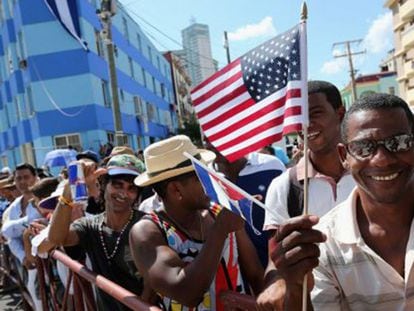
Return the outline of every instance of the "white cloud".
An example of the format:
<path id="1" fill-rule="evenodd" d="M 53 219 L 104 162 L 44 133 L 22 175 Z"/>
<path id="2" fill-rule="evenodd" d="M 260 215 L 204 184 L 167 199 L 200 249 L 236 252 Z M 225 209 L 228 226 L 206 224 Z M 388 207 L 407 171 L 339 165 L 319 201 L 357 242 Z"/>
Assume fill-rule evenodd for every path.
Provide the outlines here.
<path id="1" fill-rule="evenodd" d="M 351 52 L 358 52 L 365 49 L 367 53 L 353 57 L 354 68 L 360 68 L 369 58 L 373 54 L 377 54 L 386 52 L 391 49 L 393 45 L 392 40 L 393 33 L 392 18 L 392 12 L 387 12 L 386 14 L 380 15 L 371 23 L 367 33 L 366 34 L 361 45 L 356 44 L 351 46 Z M 327 61 L 323 64 L 320 70 L 323 73 L 329 75 L 334 75 L 344 71 L 349 72 L 349 65 L 346 57 L 342 57 Z M 341 48 L 336 48 L 331 55 L 336 56 L 346 54 L 346 49 L 342 46 Z"/>
<path id="2" fill-rule="evenodd" d="M 345 59 L 343 58 L 337 58 L 326 62 L 322 65 L 321 72 L 328 75 L 333 75 L 341 72 L 345 70 L 347 70 L 347 63 Z"/>
<path id="3" fill-rule="evenodd" d="M 392 22 L 392 12 L 388 12 L 378 16 L 372 23 L 364 39 L 363 44 L 366 49 L 367 49 L 367 53 L 380 53 L 385 52 L 392 48 L 392 37 L 393 33 L 392 31 L 393 27 Z"/>
<path id="4" fill-rule="evenodd" d="M 276 30 L 273 24 L 272 17 L 268 16 L 256 24 L 249 24 L 239 28 L 233 32 L 229 32 L 228 35 L 229 40 L 234 41 L 241 41 L 260 36 L 271 35 L 276 34 Z"/>

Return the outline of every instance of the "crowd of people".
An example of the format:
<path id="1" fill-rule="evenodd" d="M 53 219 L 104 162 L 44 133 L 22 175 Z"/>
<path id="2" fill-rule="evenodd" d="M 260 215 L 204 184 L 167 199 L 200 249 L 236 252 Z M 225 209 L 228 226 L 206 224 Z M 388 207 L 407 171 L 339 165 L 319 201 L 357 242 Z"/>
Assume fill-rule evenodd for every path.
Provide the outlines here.
<path id="1" fill-rule="evenodd" d="M 406 102 L 393 95 L 372 93 L 358 100 L 346 112 L 338 89 L 327 81 L 310 81 L 308 85 L 309 109 L 308 150 L 297 148 L 289 160 L 282 150 L 269 146 L 230 163 L 206 138 L 204 146 L 195 146 L 187 136 L 179 135 L 153 143 L 144 150 L 142 160 L 127 146 L 112 148 L 101 161 L 94 151 L 79 152 L 77 158 L 83 170 L 89 197 L 87 202 L 75 202 L 65 176 L 40 178 L 35 168 L 26 163 L 17 166 L 13 172 L 5 169 L 0 172 L 0 187 L 2 218 L 1 237 L 9 249 L 36 305 L 41 311 L 36 289 L 36 256 L 45 256 L 58 246 L 76 260 L 87 261 L 92 270 L 132 292 L 145 302 L 169 310 L 224 310 L 219 293 L 230 290 L 255 298 L 258 310 L 302 310 L 305 275 L 307 278 L 307 310 L 409 310 L 414 308 L 413 288 L 413 252 L 414 182 L 413 115 Z M 260 236 L 239 216 L 211 201 L 185 153 L 192 155 L 265 204 L 266 210 L 256 205 L 251 206 L 253 227 L 261 229 Z M 102 290 L 95 288 L 96 307 L 100 310 L 127 310 L 126 306 Z M 309 215 L 303 215 L 305 177 L 309 184 L 307 196 Z M 306 173 L 305 158 L 309 163 Z"/>

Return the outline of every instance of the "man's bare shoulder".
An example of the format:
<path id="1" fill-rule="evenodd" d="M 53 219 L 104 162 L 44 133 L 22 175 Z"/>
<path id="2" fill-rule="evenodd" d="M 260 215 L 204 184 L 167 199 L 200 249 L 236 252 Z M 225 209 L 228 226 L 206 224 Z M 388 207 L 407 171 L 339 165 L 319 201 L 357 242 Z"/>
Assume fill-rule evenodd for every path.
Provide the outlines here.
<path id="1" fill-rule="evenodd" d="M 145 244 L 149 242 L 153 243 L 156 240 L 158 240 L 163 237 L 161 230 L 157 224 L 149 216 L 145 216 L 142 218 L 133 225 L 130 231 L 130 239 L 132 243 L 140 243 Z"/>

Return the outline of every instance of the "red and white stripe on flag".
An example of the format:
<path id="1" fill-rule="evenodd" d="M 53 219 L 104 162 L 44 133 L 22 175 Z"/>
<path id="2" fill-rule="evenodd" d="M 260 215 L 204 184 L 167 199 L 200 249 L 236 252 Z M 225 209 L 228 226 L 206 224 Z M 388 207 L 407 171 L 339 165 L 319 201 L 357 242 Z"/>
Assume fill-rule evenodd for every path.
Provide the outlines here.
<path id="1" fill-rule="evenodd" d="M 303 87 L 307 82 L 294 77 L 300 77 L 300 68 L 296 68 L 297 74 L 293 73 L 295 69 L 290 57 L 279 62 L 280 48 L 273 52 L 271 43 L 277 45 L 284 43 L 286 39 L 280 40 L 281 35 L 270 41 L 260 46 L 230 64 L 203 82 L 191 92 L 192 101 L 199 121 L 205 135 L 212 144 L 227 158 L 232 161 L 281 139 L 283 135 L 296 131 L 302 130 L 302 124 L 306 124 L 307 113 L 303 113 L 307 106 L 303 99 Z M 268 63 L 260 63 L 262 70 L 257 69 L 258 65 L 253 56 L 263 57 L 269 54 L 259 54 L 260 48 L 268 53 L 272 51 L 276 57 L 271 54 Z M 290 50 L 298 49 L 295 53 L 299 54 L 299 44 L 292 46 Z M 261 88 L 262 83 L 268 85 L 267 90 L 264 84 Z"/>

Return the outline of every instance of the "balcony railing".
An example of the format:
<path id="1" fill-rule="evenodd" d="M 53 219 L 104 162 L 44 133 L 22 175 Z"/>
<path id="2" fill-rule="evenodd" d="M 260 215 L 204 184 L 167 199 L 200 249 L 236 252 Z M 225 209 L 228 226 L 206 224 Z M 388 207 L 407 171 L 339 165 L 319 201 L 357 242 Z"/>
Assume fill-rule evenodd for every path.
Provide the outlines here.
<path id="1" fill-rule="evenodd" d="M 414 26 L 410 26 L 409 28 L 405 30 L 402 34 L 402 45 L 405 50 L 409 48 L 414 46 Z"/>
<path id="2" fill-rule="evenodd" d="M 404 75 L 409 78 L 414 76 L 414 61 L 412 60 L 410 60 L 404 63 Z"/>
<path id="3" fill-rule="evenodd" d="M 400 6 L 399 11 L 401 19 L 405 21 L 410 20 L 414 15 L 414 2 L 412 1 L 406 1 L 405 3 Z"/>

